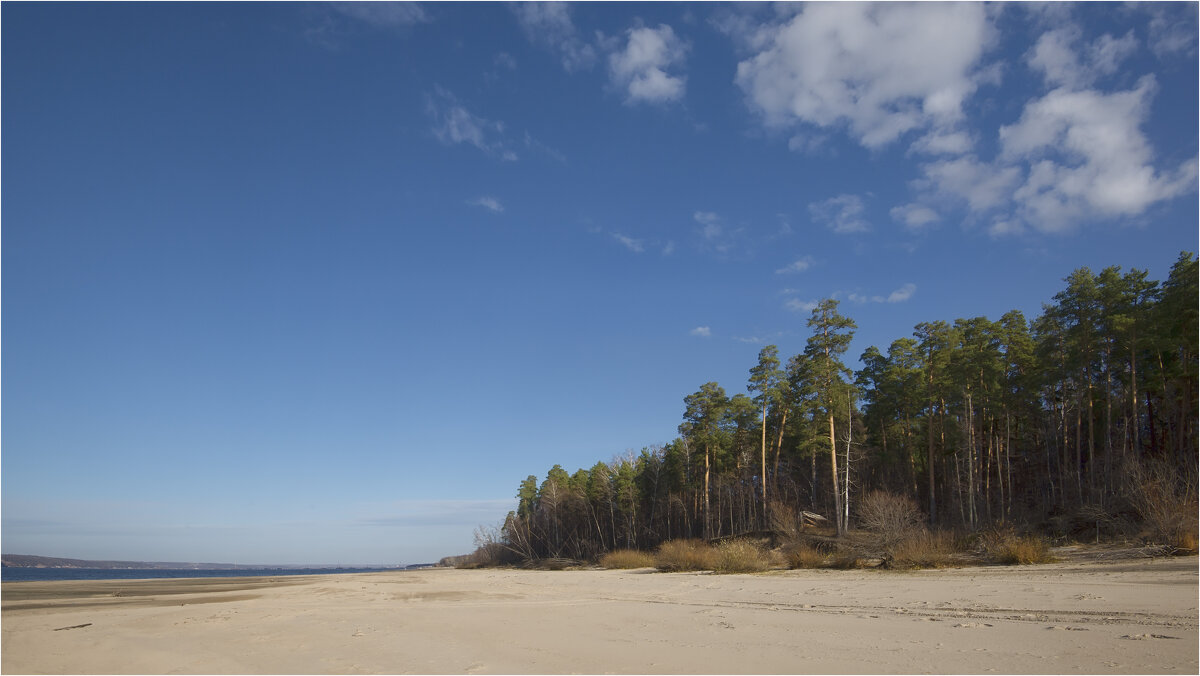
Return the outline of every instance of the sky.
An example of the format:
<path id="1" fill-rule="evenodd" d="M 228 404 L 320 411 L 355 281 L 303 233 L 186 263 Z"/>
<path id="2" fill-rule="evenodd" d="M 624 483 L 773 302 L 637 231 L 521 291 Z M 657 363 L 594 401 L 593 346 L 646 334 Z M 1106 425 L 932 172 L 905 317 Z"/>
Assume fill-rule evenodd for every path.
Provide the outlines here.
<path id="1" fill-rule="evenodd" d="M 917 323 L 1020 311 L 1034 319 L 1076 267 L 1141 269 L 1162 281 L 1181 251 L 1197 250 L 1197 4 L 641 4 L 3 3 L 2 13 L 2 404 L 0 545 L 4 552 L 93 559 L 359 565 L 427 562 L 472 550 L 476 526 L 497 526 L 514 506 L 519 481 L 560 464 L 570 472 L 675 438 L 686 396 L 710 380 L 742 393 L 760 349 L 774 343 L 784 358 L 803 350 L 810 310 L 822 298 L 834 298 L 859 327 L 846 357 L 909 335 Z"/>

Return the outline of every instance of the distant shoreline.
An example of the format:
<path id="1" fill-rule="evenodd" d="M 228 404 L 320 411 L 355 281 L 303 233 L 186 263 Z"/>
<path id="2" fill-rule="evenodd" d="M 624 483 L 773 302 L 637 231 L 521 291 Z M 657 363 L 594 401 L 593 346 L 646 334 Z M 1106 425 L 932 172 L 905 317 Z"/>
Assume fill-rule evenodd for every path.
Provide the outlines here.
<path id="1" fill-rule="evenodd" d="M 120 581 L 259 578 L 372 573 L 379 572 L 395 572 L 418 569 L 412 568 L 319 567 L 309 568 L 296 567 L 290 568 L 271 567 L 238 569 L 172 569 L 160 568 L 138 569 L 104 568 L 98 569 L 74 568 L 7 567 L 0 570 L 0 581 L 5 583 L 92 581 Z"/>
<path id="2" fill-rule="evenodd" d="M 350 565 L 341 563 L 337 564 L 246 564 L 178 562 L 116 561 L 74 559 L 33 555 L 24 555 L 2 554 L 0 558 L 0 569 L 69 569 L 92 570 L 123 570 L 222 571 L 289 570 L 353 569 L 358 570 L 402 570 L 433 566 L 435 564 L 365 564 Z"/>

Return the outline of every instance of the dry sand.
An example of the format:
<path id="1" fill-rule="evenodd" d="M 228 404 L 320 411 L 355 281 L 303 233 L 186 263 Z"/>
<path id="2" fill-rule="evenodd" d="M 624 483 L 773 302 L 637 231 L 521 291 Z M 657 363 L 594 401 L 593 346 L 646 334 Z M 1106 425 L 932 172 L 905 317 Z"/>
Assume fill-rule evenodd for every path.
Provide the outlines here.
<path id="1" fill-rule="evenodd" d="M 634 571 L 437 570 L 301 577 L 136 581 L 3 583 L 2 672 L 7 673 L 851 673 L 1198 673 L 1197 558 L 921 571 L 786 571 L 756 575 L 668 574 Z"/>

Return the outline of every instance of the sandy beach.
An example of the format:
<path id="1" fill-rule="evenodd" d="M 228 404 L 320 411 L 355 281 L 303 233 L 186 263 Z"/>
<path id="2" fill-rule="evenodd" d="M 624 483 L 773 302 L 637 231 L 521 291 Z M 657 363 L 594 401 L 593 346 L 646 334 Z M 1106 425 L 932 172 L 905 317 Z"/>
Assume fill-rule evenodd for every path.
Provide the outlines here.
<path id="1" fill-rule="evenodd" d="M 1183 558 L 919 571 L 782 571 L 752 576 L 634 571 L 433 570 L 299 577 L 170 580 L 3 583 L 2 668 L 5 673 L 1106 673 L 1198 673 L 1197 558 Z"/>

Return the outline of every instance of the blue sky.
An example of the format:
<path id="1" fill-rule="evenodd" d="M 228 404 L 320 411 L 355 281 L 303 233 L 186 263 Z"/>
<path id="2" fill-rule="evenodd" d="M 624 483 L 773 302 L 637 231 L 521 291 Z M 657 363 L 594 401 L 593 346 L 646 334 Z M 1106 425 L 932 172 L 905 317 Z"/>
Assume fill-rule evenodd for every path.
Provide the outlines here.
<path id="1" fill-rule="evenodd" d="M 570 471 L 675 437 L 685 396 L 712 379 L 738 393 L 762 345 L 775 343 L 785 357 L 803 349 L 809 308 L 832 296 L 859 327 L 850 355 L 910 334 L 916 322 L 1023 311 L 1032 319 L 1076 267 L 1135 266 L 1162 280 L 1180 251 L 1197 249 L 1197 4 L 944 5 L 500 4 L 4 4 L 3 9 L 3 464 L 3 551 L 70 557 L 280 563 L 412 563 L 471 550 L 474 526 L 501 521 L 521 479 L 560 463 Z"/>

